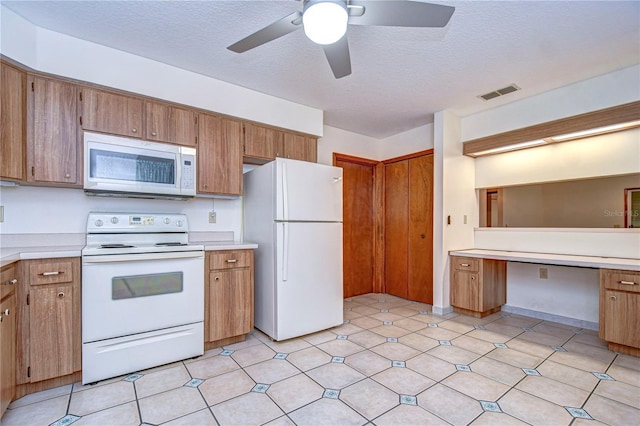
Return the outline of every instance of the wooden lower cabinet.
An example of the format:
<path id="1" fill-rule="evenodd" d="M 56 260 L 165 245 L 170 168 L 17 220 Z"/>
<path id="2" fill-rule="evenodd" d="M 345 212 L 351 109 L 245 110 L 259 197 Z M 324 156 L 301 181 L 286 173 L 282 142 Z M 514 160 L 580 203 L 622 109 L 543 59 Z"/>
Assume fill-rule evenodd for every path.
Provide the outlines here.
<path id="1" fill-rule="evenodd" d="M 205 349 L 244 340 L 253 327 L 254 286 L 253 250 L 225 250 L 208 252 L 206 258 L 207 272 L 205 282 Z"/>
<path id="2" fill-rule="evenodd" d="M 502 305 L 506 303 L 506 261 L 498 260 L 451 256 L 450 265 L 450 302 L 456 312 L 477 317 L 484 317 L 500 310 Z"/>
<path id="3" fill-rule="evenodd" d="M 640 357 L 640 272 L 635 271 L 600 269 L 599 337 L 608 342 L 609 349 L 614 351 Z"/>
<path id="4" fill-rule="evenodd" d="M 15 399 L 16 389 L 16 342 L 17 338 L 16 331 L 16 292 L 15 290 L 17 282 L 15 264 L 4 266 L 0 274 L 0 417 L 3 415 L 10 402 Z"/>
<path id="5" fill-rule="evenodd" d="M 19 316 L 18 329 L 18 355 L 16 377 L 20 395 L 50 387 L 47 381 L 54 383 L 62 378 L 81 372 L 81 295 L 80 258 L 58 258 L 20 261 L 19 269 L 22 282 L 17 291 Z"/>

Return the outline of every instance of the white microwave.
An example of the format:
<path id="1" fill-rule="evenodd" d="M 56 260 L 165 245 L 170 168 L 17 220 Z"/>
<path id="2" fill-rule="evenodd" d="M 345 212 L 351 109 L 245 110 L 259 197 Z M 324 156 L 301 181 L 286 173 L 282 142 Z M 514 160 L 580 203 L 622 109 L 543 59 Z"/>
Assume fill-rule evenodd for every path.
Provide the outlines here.
<path id="1" fill-rule="evenodd" d="M 84 190 L 89 195 L 95 195 L 146 198 L 164 198 L 185 200 L 196 196 L 196 150 L 193 148 L 108 135 L 84 132 Z"/>

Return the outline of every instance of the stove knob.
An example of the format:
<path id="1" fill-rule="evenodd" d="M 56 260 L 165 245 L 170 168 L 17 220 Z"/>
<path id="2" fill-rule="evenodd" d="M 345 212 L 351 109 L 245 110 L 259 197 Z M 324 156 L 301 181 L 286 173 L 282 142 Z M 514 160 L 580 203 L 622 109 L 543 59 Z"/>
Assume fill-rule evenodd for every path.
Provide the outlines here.
<path id="1" fill-rule="evenodd" d="M 182 227 L 183 226 L 183 222 L 180 220 L 179 219 L 176 223 L 176 224 L 178 227 Z"/>
<path id="2" fill-rule="evenodd" d="M 95 221 L 95 226 L 100 227 L 104 224 L 103 223 L 102 220 L 99 219 Z"/>
<path id="3" fill-rule="evenodd" d="M 164 219 L 164 223 L 168 225 L 169 223 L 170 225 L 171 219 L 167 217 L 165 218 Z"/>
<path id="4" fill-rule="evenodd" d="M 119 221 L 118 217 L 115 216 L 111 218 L 110 221 L 113 224 L 117 224 Z"/>

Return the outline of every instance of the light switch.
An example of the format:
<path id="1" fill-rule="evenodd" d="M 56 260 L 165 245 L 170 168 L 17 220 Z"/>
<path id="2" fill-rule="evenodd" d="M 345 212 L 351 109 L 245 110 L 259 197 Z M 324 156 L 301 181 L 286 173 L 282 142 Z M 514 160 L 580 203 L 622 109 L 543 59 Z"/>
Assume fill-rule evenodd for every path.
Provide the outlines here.
<path id="1" fill-rule="evenodd" d="M 539 268 L 539 278 L 542 279 L 548 279 L 548 269 L 546 268 Z"/>
<path id="2" fill-rule="evenodd" d="M 0 223 L 3 222 L 4 222 L 4 206 L 2 205 L 0 205 Z"/>
<path id="3" fill-rule="evenodd" d="M 214 211 L 210 211 L 209 214 L 209 223 L 216 223 L 216 212 Z"/>

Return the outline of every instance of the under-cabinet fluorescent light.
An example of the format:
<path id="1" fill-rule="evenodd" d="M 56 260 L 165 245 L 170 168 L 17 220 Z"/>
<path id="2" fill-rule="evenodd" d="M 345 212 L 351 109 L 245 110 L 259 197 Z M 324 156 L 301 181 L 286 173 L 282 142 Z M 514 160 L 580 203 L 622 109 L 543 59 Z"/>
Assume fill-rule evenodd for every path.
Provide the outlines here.
<path id="1" fill-rule="evenodd" d="M 588 137 L 603 134 L 629 129 L 640 126 L 640 120 L 606 126 L 580 131 L 565 134 L 557 136 L 550 137 L 549 139 L 554 142 L 562 142 L 580 138 Z"/>
<path id="2" fill-rule="evenodd" d="M 500 147 L 482 151 L 469 154 L 475 157 L 486 155 L 506 152 L 536 146 L 547 144 L 546 140 L 535 140 Z"/>

